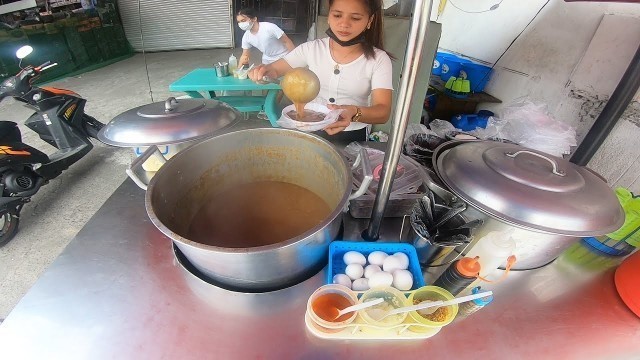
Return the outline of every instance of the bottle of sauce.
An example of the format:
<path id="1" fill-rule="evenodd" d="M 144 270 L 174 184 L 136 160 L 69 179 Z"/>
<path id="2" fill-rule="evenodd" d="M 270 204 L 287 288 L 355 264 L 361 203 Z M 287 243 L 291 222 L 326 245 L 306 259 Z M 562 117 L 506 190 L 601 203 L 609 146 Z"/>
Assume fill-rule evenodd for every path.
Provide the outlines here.
<path id="1" fill-rule="evenodd" d="M 235 77 L 237 77 L 238 76 L 236 71 L 238 67 L 238 63 L 237 59 L 234 55 L 233 52 L 230 57 L 228 62 L 229 72 Z"/>
<path id="2" fill-rule="evenodd" d="M 440 287 L 448 291 L 453 295 L 456 296 L 471 284 L 478 278 L 481 267 L 477 257 L 473 258 L 468 257 L 464 257 L 451 264 L 439 278 L 432 285 Z"/>

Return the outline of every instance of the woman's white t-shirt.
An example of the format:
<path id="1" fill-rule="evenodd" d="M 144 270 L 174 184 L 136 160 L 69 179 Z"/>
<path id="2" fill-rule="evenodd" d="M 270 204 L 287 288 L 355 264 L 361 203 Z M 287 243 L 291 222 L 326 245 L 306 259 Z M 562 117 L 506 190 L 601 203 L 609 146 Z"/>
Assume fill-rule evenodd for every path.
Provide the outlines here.
<path id="1" fill-rule="evenodd" d="M 287 54 L 288 50 L 284 44 L 280 39 L 284 33 L 277 25 L 266 22 L 259 22 L 258 32 L 254 34 L 250 31 L 245 31 L 242 40 L 242 48 L 246 50 L 255 47 L 263 53 L 262 60 L 262 64 L 269 64 L 278 60 Z"/>
<path id="2" fill-rule="evenodd" d="M 390 57 L 382 50 L 374 48 L 375 58 L 368 59 L 363 55 L 348 64 L 338 64 L 339 74 L 334 73 L 336 62 L 332 57 L 329 46 L 329 38 L 323 38 L 302 44 L 285 56 L 284 60 L 292 67 L 307 67 L 317 75 L 320 81 L 320 91 L 318 97 L 312 101 L 325 105 L 329 104 L 344 105 L 369 106 L 371 91 L 375 89 L 393 89 L 392 82 L 392 66 Z M 364 128 L 368 124 L 353 122 L 345 131 L 358 130 Z"/>

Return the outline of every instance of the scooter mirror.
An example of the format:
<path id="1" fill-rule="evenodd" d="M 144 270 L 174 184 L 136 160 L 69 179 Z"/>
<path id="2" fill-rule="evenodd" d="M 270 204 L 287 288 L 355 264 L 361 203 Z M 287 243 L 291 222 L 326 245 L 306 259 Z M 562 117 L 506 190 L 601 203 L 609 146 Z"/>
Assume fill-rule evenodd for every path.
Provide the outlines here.
<path id="1" fill-rule="evenodd" d="M 16 56 L 17 58 L 22 60 L 23 59 L 33 52 L 33 48 L 31 46 L 27 45 L 26 45 L 24 46 L 23 46 L 16 51 Z"/>

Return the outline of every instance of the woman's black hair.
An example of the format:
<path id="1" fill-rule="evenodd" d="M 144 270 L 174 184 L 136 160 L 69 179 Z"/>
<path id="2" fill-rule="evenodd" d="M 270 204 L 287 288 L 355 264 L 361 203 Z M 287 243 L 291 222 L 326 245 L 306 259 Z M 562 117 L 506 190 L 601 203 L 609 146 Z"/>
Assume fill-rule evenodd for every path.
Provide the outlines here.
<path id="1" fill-rule="evenodd" d="M 390 58 L 395 59 L 395 57 L 384 49 L 383 40 L 383 19 L 384 11 L 382 7 L 382 0 L 360 0 L 363 1 L 368 10 L 370 18 L 373 17 L 371 24 L 369 29 L 365 29 L 365 40 L 362 44 L 364 50 L 364 54 L 367 59 L 374 58 L 375 56 L 374 47 L 384 51 L 388 54 Z M 334 0 L 329 0 L 329 8 L 333 5 Z"/>
<path id="2" fill-rule="evenodd" d="M 246 16 L 251 19 L 256 18 L 257 18 L 257 13 L 255 9 L 253 8 L 244 8 L 240 10 L 239 10 L 237 14 L 238 15 L 242 16 Z"/>

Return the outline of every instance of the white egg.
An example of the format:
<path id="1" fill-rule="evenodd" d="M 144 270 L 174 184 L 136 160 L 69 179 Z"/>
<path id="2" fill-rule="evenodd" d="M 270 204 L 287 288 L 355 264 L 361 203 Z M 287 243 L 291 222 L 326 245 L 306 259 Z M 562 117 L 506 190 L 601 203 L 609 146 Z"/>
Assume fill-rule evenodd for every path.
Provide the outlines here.
<path id="1" fill-rule="evenodd" d="M 364 277 L 368 279 L 369 278 L 376 272 L 379 272 L 383 270 L 377 265 L 367 265 L 364 269 Z"/>
<path id="2" fill-rule="evenodd" d="M 352 287 L 352 282 L 350 278 L 347 275 L 343 274 L 336 274 L 333 278 L 333 283 L 345 286 L 351 289 Z"/>
<path id="3" fill-rule="evenodd" d="M 383 287 L 391 286 L 393 282 L 393 275 L 390 273 L 382 271 L 372 274 L 372 275 L 369 279 L 369 284 L 370 288 Z"/>
<path id="4" fill-rule="evenodd" d="M 411 273 L 407 270 L 396 270 L 393 274 L 393 281 L 392 285 L 397 289 L 403 291 L 410 290 L 413 284 L 413 277 Z"/>
<path id="5" fill-rule="evenodd" d="M 384 261 L 382 269 L 386 272 L 392 273 L 396 270 L 404 269 L 402 267 L 402 259 L 396 256 L 388 256 Z"/>
<path id="6" fill-rule="evenodd" d="M 365 291 L 369 289 L 368 281 L 369 280 L 365 278 L 361 278 L 354 281 L 353 282 L 352 289 L 355 291 Z"/>
<path id="7" fill-rule="evenodd" d="M 367 257 L 369 264 L 375 265 L 382 266 L 384 261 L 388 256 L 388 254 L 384 252 L 380 251 L 373 251 Z"/>
<path id="8" fill-rule="evenodd" d="M 346 266 L 345 273 L 346 275 L 353 280 L 354 280 L 358 279 L 362 277 L 364 273 L 364 269 L 362 265 L 358 264 L 351 264 Z"/>
<path id="9" fill-rule="evenodd" d="M 358 252 L 354 251 L 348 251 L 350 252 L 346 252 L 343 256 L 343 260 L 346 265 L 354 264 L 358 264 L 362 266 L 366 265 L 366 259 L 364 255 Z"/>
<path id="10" fill-rule="evenodd" d="M 401 261 L 402 269 L 406 270 L 409 266 L 409 258 L 405 253 L 399 252 L 397 252 L 392 255 L 398 257 Z"/>

